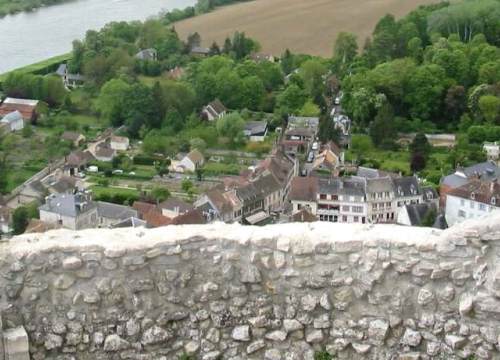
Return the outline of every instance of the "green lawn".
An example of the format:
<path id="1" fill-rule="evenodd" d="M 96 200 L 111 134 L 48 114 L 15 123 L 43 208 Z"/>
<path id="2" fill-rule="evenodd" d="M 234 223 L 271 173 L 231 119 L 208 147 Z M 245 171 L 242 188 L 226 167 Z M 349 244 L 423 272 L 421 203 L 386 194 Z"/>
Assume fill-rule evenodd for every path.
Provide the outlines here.
<path id="1" fill-rule="evenodd" d="M 9 169 L 6 175 L 7 181 L 6 193 L 10 192 L 17 187 L 41 170 L 43 169 L 43 166 L 37 168 L 33 166 L 24 167 Z"/>
<path id="2" fill-rule="evenodd" d="M 352 139 L 352 149 L 346 152 L 346 161 L 364 159 L 364 165 L 392 172 L 401 172 L 406 175 L 411 175 L 410 164 L 410 152 L 406 149 L 402 149 L 395 151 L 382 150 L 375 148 L 369 136 L 365 135 L 355 134 Z M 447 160 L 449 154 L 447 150 L 439 148 L 433 148 L 426 165 L 426 167 L 420 174 L 430 183 L 437 185 L 441 176 L 446 175 L 450 169 Z"/>
<path id="3" fill-rule="evenodd" d="M 397 172 L 401 172 L 405 174 L 410 174 L 410 153 L 406 150 L 391 151 L 376 149 L 369 136 L 365 135 L 355 134 L 352 138 L 352 149 L 347 152 L 346 157 L 348 161 L 362 158 L 366 161 L 366 165 L 388 171 Z"/>

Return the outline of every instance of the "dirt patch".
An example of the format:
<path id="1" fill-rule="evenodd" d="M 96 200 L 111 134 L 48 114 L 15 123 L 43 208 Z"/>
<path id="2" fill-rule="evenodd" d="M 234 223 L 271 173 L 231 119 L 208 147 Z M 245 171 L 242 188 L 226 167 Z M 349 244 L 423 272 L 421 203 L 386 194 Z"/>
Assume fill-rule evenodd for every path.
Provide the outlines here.
<path id="1" fill-rule="evenodd" d="M 438 2 L 438 0 L 256 0 L 250 2 L 227 6 L 210 13 L 177 23 L 175 26 L 181 37 L 185 38 L 189 33 L 198 32 L 202 35 L 204 45 L 208 46 L 215 40 L 222 46 L 224 39 L 236 31 L 243 31 L 260 42 L 262 46 L 262 51 L 280 55 L 284 49 L 288 48 L 295 52 L 307 53 L 325 56 L 331 56 L 334 41 L 338 33 L 342 31 L 352 32 L 358 35 L 360 46 L 364 43 L 365 38 L 370 35 L 375 25 L 380 18 L 387 13 L 391 13 L 398 17 L 404 15 L 420 5 Z"/>

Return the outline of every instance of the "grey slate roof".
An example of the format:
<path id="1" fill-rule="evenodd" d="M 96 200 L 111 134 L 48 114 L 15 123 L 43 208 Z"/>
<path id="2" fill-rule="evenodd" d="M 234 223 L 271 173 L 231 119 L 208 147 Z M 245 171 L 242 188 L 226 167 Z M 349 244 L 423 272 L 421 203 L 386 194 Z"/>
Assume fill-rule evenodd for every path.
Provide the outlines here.
<path id="1" fill-rule="evenodd" d="M 437 210 L 436 209 L 435 205 L 428 203 L 420 203 L 422 204 L 405 205 L 406 210 L 408 214 L 409 219 L 412 226 L 418 226 L 422 224 L 422 222 L 429 211 L 433 210 Z"/>
<path id="2" fill-rule="evenodd" d="M 110 226 L 112 228 L 126 228 L 130 227 L 134 228 L 139 227 L 148 227 L 147 222 L 136 217 L 132 217 L 125 219 L 118 222 Z"/>
<path id="3" fill-rule="evenodd" d="M 138 52 L 135 56 L 137 59 L 144 60 L 153 60 L 155 59 L 157 55 L 157 51 L 155 49 L 151 48 L 147 49 L 145 49 Z"/>
<path id="4" fill-rule="evenodd" d="M 107 202 L 97 201 L 97 208 L 99 217 L 110 219 L 122 220 L 133 217 L 138 217 L 138 212 L 134 209 L 130 207 Z"/>
<path id="5" fill-rule="evenodd" d="M 370 193 L 389 192 L 393 191 L 393 185 L 390 177 L 383 177 L 379 178 L 371 178 L 367 179 L 366 193 Z"/>
<path id="6" fill-rule="evenodd" d="M 267 129 L 268 124 L 264 121 L 250 121 L 245 124 L 244 130 L 246 134 L 250 136 L 255 135 L 264 135 Z"/>
<path id="7" fill-rule="evenodd" d="M 423 200 L 425 201 L 429 201 L 439 199 L 439 195 L 436 190 L 432 187 L 422 187 Z"/>
<path id="8" fill-rule="evenodd" d="M 42 205 L 39 209 L 49 212 L 56 213 L 62 216 L 77 217 L 79 214 L 84 213 L 96 207 L 96 203 L 87 200 L 83 194 L 77 193 L 79 194 L 55 194 L 50 196 L 47 200 L 46 204 Z"/>
<path id="9" fill-rule="evenodd" d="M 421 194 L 421 190 L 416 177 L 413 176 L 409 177 L 394 178 L 393 180 L 395 193 L 396 197 L 403 197 L 419 195 Z"/>
<path id="10" fill-rule="evenodd" d="M 336 178 L 334 179 L 319 179 L 319 192 L 322 194 L 330 194 L 352 196 L 358 196 L 365 197 L 365 185 L 364 181 L 358 179 L 352 178 Z"/>
<path id="11" fill-rule="evenodd" d="M 63 63 L 59 65 L 55 73 L 59 76 L 61 76 L 61 77 L 65 75 L 67 71 L 67 65 L 64 63 Z"/>
<path id="12" fill-rule="evenodd" d="M 492 180 L 500 178 L 500 169 L 494 162 L 488 161 L 487 162 L 479 163 L 462 169 L 458 169 L 452 174 L 445 177 L 441 180 L 441 184 L 447 186 L 454 188 L 462 186 L 466 184 L 471 177 L 478 176 L 482 180 Z"/>

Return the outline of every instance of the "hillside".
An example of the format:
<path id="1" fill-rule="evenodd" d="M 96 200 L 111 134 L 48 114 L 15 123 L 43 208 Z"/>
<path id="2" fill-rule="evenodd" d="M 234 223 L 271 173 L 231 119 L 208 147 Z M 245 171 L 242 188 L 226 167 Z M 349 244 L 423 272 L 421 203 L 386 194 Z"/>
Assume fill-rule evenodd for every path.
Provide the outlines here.
<path id="1" fill-rule="evenodd" d="M 200 33 L 204 41 L 204 45 L 209 46 L 214 40 L 221 44 L 227 36 L 233 34 L 235 30 L 244 31 L 251 37 L 256 39 L 261 43 L 263 51 L 272 53 L 276 55 L 288 48 L 295 52 L 299 52 L 325 56 L 330 56 L 334 41 L 339 31 L 347 31 L 357 34 L 360 45 L 364 44 L 364 39 L 371 33 L 378 20 L 384 15 L 389 12 L 399 17 L 414 9 L 419 5 L 439 2 L 435 0 L 295 0 L 258 0 L 250 2 L 228 6 L 207 14 L 182 21 L 176 24 L 176 28 L 182 38 L 196 31 Z"/>

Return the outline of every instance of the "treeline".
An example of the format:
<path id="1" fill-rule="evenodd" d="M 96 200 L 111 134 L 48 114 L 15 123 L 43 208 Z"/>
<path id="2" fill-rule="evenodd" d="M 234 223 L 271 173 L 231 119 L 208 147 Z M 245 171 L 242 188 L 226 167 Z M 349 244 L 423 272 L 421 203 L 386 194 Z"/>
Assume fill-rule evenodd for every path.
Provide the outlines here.
<path id="1" fill-rule="evenodd" d="M 186 19 L 209 12 L 220 6 L 228 5 L 233 3 L 249 1 L 250 0 L 197 0 L 196 6 L 190 6 L 183 9 L 175 9 L 165 12 L 161 16 L 163 22 L 167 25 Z"/>
<path id="2" fill-rule="evenodd" d="M 498 43 L 500 36 L 500 0 L 466 0 L 452 5 L 445 3 L 421 7 L 399 20 L 390 15 L 383 17 L 376 26 L 371 38 L 366 41 L 362 51 L 358 51 L 356 36 L 342 32 L 337 39 L 332 60 L 332 71 L 340 75 L 344 92 L 343 108 L 361 126 L 370 128 L 379 134 L 373 137 L 376 143 L 379 139 L 387 139 L 399 131 L 452 131 L 473 125 L 487 124 L 500 124 L 500 50 Z"/>
<path id="3" fill-rule="evenodd" d="M 67 93 L 59 76 L 52 75 L 48 76 L 37 75 L 20 72 L 12 72 L 7 75 L 2 84 L 2 87 L 4 91 L 8 96 L 21 98 L 36 99 L 44 101 L 50 106 L 54 106 L 61 105 L 64 101 L 67 95 Z"/>
<path id="4" fill-rule="evenodd" d="M 70 0 L 20 0 L 16 1 L 6 0 L 0 0 L 0 18 L 9 14 L 12 14 L 23 11 L 31 11 L 42 6 L 51 5 L 66 2 Z"/>

